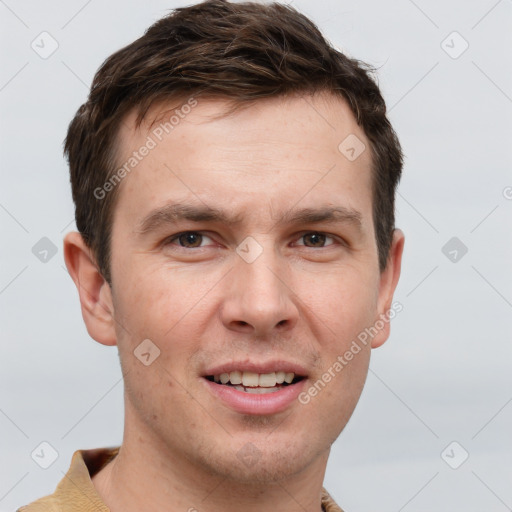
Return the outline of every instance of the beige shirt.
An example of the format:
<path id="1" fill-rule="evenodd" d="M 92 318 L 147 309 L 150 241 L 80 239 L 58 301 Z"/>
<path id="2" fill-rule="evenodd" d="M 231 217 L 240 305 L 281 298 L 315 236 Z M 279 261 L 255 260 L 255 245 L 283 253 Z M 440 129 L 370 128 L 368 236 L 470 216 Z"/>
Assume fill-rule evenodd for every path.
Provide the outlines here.
<path id="1" fill-rule="evenodd" d="M 68 471 L 57 487 L 53 494 L 41 498 L 28 505 L 21 507 L 15 512 L 110 512 L 108 508 L 97 493 L 91 479 L 97 472 L 117 455 L 119 447 L 95 449 L 75 451 Z M 323 488 L 322 499 L 322 508 L 324 512 L 344 512 Z"/>

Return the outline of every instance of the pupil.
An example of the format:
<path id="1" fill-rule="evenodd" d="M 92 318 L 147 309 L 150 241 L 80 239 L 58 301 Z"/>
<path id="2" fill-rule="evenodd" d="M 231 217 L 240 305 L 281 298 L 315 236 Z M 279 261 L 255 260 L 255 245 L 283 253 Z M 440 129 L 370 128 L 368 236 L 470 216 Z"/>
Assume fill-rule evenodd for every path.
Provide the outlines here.
<path id="1" fill-rule="evenodd" d="M 180 236 L 180 242 L 184 245 L 190 245 L 195 247 L 199 245 L 200 243 L 200 235 L 198 235 L 194 233 L 185 233 Z"/>
<path id="2" fill-rule="evenodd" d="M 313 244 L 313 245 L 317 245 L 319 243 L 321 244 L 325 242 L 325 235 L 317 233 L 313 233 L 305 236 L 309 237 Z"/>

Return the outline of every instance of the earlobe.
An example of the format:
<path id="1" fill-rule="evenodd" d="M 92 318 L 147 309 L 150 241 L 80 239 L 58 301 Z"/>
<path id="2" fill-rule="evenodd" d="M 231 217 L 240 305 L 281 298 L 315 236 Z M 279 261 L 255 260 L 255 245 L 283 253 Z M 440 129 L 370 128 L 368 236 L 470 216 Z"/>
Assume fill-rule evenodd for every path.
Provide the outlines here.
<path id="1" fill-rule="evenodd" d="M 404 233 L 399 229 L 394 229 L 392 244 L 389 253 L 387 267 L 381 272 L 378 301 L 378 315 L 376 320 L 382 328 L 378 330 L 378 332 L 372 341 L 372 348 L 377 348 L 383 344 L 388 338 L 390 333 L 390 322 L 393 296 L 400 277 L 401 268 L 401 264 L 405 239 Z"/>
<path id="2" fill-rule="evenodd" d="M 97 341 L 105 345 L 117 345 L 115 331 L 114 310 L 110 287 L 99 271 L 92 252 L 85 243 L 80 233 L 76 232 L 69 232 L 64 239 L 64 257 L 68 271 L 78 290 L 83 318 L 90 336 Z"/>

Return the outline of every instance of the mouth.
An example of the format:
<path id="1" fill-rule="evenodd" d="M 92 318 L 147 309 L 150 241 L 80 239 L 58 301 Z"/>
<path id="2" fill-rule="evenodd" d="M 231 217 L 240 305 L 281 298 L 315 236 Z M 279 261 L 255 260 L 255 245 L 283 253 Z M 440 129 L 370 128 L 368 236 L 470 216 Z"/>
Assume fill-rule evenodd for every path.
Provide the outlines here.
<path id="1" fill-rule="evenodd" d="M 293 372 L 277 371 L 269 373 L 263 373 L 259 374 L 254 372 L 236 370 L 228 373 L 226 372 L 204 377 L 209 381 L 223 386 L 227 386 L 241 392 L 255 394 L 265 394 L 278 392 L 287 387 L 296 384 L 305 378 L 301 375 L 297 375 Z"/>
<path id="2" fill-rule="evenodd" d="M 207 372 L 202 379 L 210 393 L 225 406 L 231 410 L 241 414 L 256 415 L 270 415 L 279 413 L 292 406 L 297 400 L 298 396 L 303 389 L 307 380 L 306 371 L 298 366 L 284 363 L 280 364 L 255 365 L 247 363 L 242 365 L 231 364 L 227 366 L 215 368 Z"/>

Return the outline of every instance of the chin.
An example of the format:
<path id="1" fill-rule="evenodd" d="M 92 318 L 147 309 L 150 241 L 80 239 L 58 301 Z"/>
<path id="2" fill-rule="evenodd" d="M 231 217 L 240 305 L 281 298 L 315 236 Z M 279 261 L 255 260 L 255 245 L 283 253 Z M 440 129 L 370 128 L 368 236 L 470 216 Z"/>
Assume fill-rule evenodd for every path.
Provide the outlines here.
<path id="1" fill-rule="evenodd" d="M 203 464 L 219 477 L 243 485 L 254 486 L 259 484 L 267 486 L 271 484 L 276 484 L 298 474 L 313 464 L 325 455 L 326 461 L 330 447 L 330 443 L 302 434 L 301 438 L 294 437 L 293 434 L 283 432 L 280 436 L 274 433 L 266 433 L 259 435 L 244 435 L 238 440 L 231 439 L 228 447 L 218 445 Z M 270 439 L 275 436 L 274 440 Z"/>

